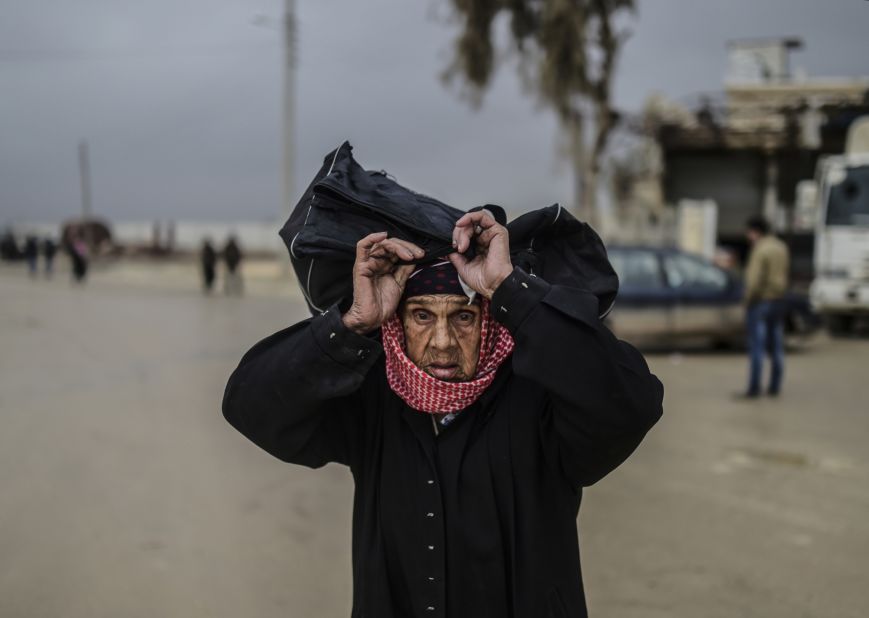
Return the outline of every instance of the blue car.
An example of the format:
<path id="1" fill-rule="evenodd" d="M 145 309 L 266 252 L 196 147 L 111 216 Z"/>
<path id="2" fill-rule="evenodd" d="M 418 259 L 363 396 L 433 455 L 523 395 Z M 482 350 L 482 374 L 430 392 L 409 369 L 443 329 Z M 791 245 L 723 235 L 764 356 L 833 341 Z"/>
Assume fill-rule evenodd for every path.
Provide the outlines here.
<path id="1" fill-rule="evenodd" d="M 613 246 L 608 248 L 609 258 L 620 278 L 620 290 L 614 307 L 607 319 L 608 324 L 620 338 L 642 345 L 705 343 L 720 346 L 743 345 L 745 336 L 744 329 L 743 284 L 741 278 L 715 265 L 705 258 L 677 250 L 635 246 Z M 806 296 L 790 292 L 785 300 L 786 313 L 785 320 L 786 330 L 789 334 L 804 335 L 814 331 L 821 322 L 811 310 Z"/>

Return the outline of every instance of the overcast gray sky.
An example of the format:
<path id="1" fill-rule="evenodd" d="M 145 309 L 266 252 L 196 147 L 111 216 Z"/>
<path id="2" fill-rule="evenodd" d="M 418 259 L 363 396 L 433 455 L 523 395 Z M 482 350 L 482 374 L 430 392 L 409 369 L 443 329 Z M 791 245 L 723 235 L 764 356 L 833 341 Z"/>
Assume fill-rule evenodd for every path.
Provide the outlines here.
<path id="1" fill-rule="evenodd" d="M 90 140 L 95 211 L 112 219 L 277 219 L 281 209 L 281 35 L 276 26 L 253 25 L 257 14 L 280 20 L 281 0 L 0 0 L 0 224 L 16 220 L 54 220 L 79 211 L 76 143 L 82 136 Z M 551 115 L 522 92 L 511 65 L 501 67 L 481 109 L 474 111 L 437 77 L 448 60 L 454 29 L 449 23 L 446 0 L 297 0 L 299 25 L 297 91 L 297 183 L 301 188 L 318 168 L 323 156 L 345 138 L 354 143 L 356 156 L 365 167 L 387 169 L 404 184 L 463 208 L 490 201 L 515 210 L 571 200 L 570 176 L 556 149 L 558 127 Z M 633 33 L 621 59 L 616 86 L 617 105 L 636 110 L 655 89 L 675 99 L 721 88 L 727 39 L 776 35 L 801 35 L 807 46 L 792 59 L 811 75 L 869 76 L 869 2 L 862 0 L 637 0 L 639 11 L 629 24 Z"/>

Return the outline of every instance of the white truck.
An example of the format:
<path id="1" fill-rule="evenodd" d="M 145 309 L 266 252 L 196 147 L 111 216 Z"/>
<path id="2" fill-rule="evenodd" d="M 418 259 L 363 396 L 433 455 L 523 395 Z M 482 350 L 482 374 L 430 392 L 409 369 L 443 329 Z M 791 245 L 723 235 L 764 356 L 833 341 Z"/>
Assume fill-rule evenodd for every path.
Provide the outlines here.
<path id="1" fill-rule="evenodd" d="M 849 131 L 845 154 L 826 156 L 818 161 L 815 178 L 816 188 L 814 265 L 815 277 L 810 288 L 810 298 L 814 309 L 823 316 L 831 333 L 835 335 L 850 332 L 859 318 L 869 316 L 869 115 L 854 121 Z"/>

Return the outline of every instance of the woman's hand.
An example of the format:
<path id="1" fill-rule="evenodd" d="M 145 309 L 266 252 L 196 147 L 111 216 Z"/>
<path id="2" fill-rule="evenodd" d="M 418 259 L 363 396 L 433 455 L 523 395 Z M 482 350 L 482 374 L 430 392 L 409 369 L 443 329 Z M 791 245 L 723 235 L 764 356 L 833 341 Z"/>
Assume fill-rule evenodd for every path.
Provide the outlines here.
<path id="1" fill-rule="evenodd" d="M 424 256 L 424 251 L 413 243 L 395 238 L 387 238 L 387 232 L 379 232 L 365 237 L 357 243 L 356 256 L 353 272 L 353 304 L 343 318 L 344 325 L 358 334 L 366 334 L 380 327 L 382 323 L 396 311 L 407 280 L 416 267 L 412 265 L 399 265 L 398 262 L 419 259 Z"/>
<path id="2" fill-rule="evenodd" d="M 456 251 L 448 256 L 449 261 L 454 265 L 463 281 L 478 293 L 489 299 L 500 284 L 513 270 L 509 250 L 509 234 L 505 227 L 497 223 L 491 214 L 486 209 L 466 214 L 457 221 L 453 234 L 453 245 Z M 468 260 L 463 254 L 471 245 L 471 241 L 475 243 L 477 251 L 474 260 Z"/>

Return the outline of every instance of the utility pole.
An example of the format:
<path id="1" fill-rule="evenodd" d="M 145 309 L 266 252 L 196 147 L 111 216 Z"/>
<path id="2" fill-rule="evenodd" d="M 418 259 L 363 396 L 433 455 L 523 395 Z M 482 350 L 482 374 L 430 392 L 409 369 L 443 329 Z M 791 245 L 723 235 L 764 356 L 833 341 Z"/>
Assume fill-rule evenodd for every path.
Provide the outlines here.
<path id="1" fill-rule="evenodd" d="M 92 215 L 92 203 L 90 175 L 89 149 L 87 140 L 81 140 L 78 145 L 78 155 L 80 178 L 82 217 L 85 220 L 89 220 Z"/>
<path id="2" fill-rule="evenodd" d="M 282 219 L 289 216 L 297 197 L 295 189 L 294 174 L 295 151 L 294 146 L 295 130 L 295 89 L 296 35 L 295 0 L 285 0 L 283 25 L 284 29 L 284 47 L 283 104 L 283 204 L 281 211 Z"/>
<path id="3" fill-rule="evenodd" d="M 78 145 L 78 157 L 80 177 L 81 198 L 82 206 L 82 215 L 84 234 L 84 240 L 89 247 L 93 248 L 93 243 L 91 222 L 92 218 L 92 202 L 89 154 L 89 148 L 87 140 L 81 139 Z"/>

